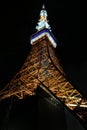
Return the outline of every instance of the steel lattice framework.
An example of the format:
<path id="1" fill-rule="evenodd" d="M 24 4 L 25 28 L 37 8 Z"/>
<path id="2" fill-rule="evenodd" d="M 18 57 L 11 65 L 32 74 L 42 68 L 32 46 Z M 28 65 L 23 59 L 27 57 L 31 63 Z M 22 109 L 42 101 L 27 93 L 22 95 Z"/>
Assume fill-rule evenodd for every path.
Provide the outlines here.
<path id="1" fill-rule="evenodd" d="M 55 48 L 57 45 L 55 39 L 52 33 L 51 32 L 50 27 L 48 23 L 47 17 L 47 13 L 44 6 L 43 7 L 40 14 L 40 19 L 38 23 L 37 30 L 38 30 L 36 34 L 32 36 L 31 40 L 31 44 L 32 46 L 28 56 L 23 65 L 19 71 L 11 81 L 11 82 L 7 84 L 4 88 L 5 89 L 0 90 L 0 100 L 1 100 L 14 96 L 18 97 L 18 99 L 22 99 L 26 97 L 26 96 L 30 96 L 35 95 L 37 91 L 36 91 L 38 87 L 42 88 L 44 91 L 50 94 L 51 92 L 52 99 L 53 101 L 54 96 L 73 112 L 74 112 L 77 117 L 82 121 L 85 123 L 87 122 L 87 99 L 76 89 L 72 86 L 72 85 L 67 79 L 60 64 L 59 60 L 56 56 L 54 47 Z"/>
<path id="2" fill-rule="evenodd" d="M 28 95 L 33 96 L 36 92 L 37 87 L 41 87 L 42 88 L 46 91 L 49 90 L 65 104 L 70 110 L 74 111 L 77 116 L 82 120 L 86 120 L 87 116 L 87 101 L 85 97 L 76 90 L 66 78 L 66 77 L 61 66 L 60 67 L 59 59 L 56 57 L 54 48 L 53 47 L 46 36 L 44 36 L 44 37 L 36 42 L 32 47 L 28 57 L 18 73 L 16 75 L 11 81 L 11 82 L 7 84 L 5 88 L 1 91 L 0 92 L 0 100 L 13 96 L 17 96 L 20 100 Z"/>

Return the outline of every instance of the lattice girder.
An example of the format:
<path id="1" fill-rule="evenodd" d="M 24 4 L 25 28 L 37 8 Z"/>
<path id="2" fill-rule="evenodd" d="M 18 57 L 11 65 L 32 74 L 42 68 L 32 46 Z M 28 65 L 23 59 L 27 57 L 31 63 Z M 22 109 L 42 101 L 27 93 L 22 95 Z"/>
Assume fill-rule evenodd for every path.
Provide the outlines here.
<path id="1" fill-rule="evenodd" d="M 37 87 L 40 87 L 42 84 L 47 88 L 57 97 L 67 106 L 70 110 L 75 111 L 76 114 L 79 118 L 85 120 L 83 119 L 87 118 L 87 101 L 85 97 L 80 94 L 80 92 L 73 87 L 66 78 L 65 73 L 64 73 L 59 61 L 60 60 L 56 57 L 53 46 L 52 46 L 49 41 L 45 36 L 44 39 L 43 39 L 32 46 L 29 55 L 25 61 L 25 62 L 19 71 L 16 75 L 11 81 L 11 82 L 7 84 L 5 88 L 1 91 L 0 92 L 0 100 L 3 99 L 7 98 L 11 96 L 16 96 L 20 99 L 21 99 L 29 95 L 30 96 L 34 95 L 36 92 Z M 84 112 L 83 110 L 84 108 Z"/>

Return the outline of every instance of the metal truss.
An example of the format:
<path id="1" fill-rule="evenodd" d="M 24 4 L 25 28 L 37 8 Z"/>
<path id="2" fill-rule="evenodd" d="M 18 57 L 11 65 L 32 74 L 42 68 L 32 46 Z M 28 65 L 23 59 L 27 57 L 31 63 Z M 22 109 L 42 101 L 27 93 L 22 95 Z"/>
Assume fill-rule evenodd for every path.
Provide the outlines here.
<path id="1" fill-rule="evenodd" d="M 46 91 L 45 87 L 46 88 L 51 92 L 64 104 L 73 112 L 77 115 L 79 119 L 85 122 L 87 121 L 87 99 L 75 88 L 72 85 L 67 79 L 60 64 L 59 59 L 56 57 L 54 48 L 53 47 L 50 43 L 48 39 L 45 36 L 41 41 L 41 38 L 39 42 L 39 39 L 36 44 L 33 45 L 29 54 L 29 55 L 25 61 L 25 62 L 19 71 L 11 81 L 11 82 L 6 85 L 4 89 L 0 91 L 0 100 L 13 96 L 15 96 L 19 98 L 17 99 L 22 99 L 27 96 L 29 95 L 30 96 L 34 95 L 36 92 L 37 87 L 39 87 L 43 86 L 44 90 L 45 91 Z"/>

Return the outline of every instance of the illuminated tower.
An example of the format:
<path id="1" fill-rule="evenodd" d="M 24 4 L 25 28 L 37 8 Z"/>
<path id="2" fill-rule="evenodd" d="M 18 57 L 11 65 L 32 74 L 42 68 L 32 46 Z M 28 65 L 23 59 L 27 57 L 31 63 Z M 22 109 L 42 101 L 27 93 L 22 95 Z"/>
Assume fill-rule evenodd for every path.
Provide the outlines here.
<path id="1" fill-rule="evenodd" d="M 19 98 L 17 99 L 22 99 L 28 96 L 31 96 L 36 94 L 37 90 L 37 88 L 41 88 L 46 92 L 51 95 L 51 101 L 58 100 L 60 101 L 73 112 L 75 113 L 78 118 L 79 119 L 84 122 L 86 122 L 87 118 L 87 101 L 85 97 L 77 90 L 71 85 L 67 79 L 65 73 L 64 73 L 62 68 L 60 65 L 59 60 L 56 56 L 55 51 L 57 44 L 56 40 L 51 30 L 51 28 L 48 22 L 47 17 L 47 11 L 45 10 L 45 6 L 43 5 L 42 9 L 40 12 L 40 18 L 36 27 L 37 31 L 36 33 L 31 36 L 30 42 L 31 46 L 32 46 L 28 56 L 23 65 L 19 71 L 11 81 L 11 82 L 6 85 L 4 89 L 0 91 L 0 100 L 11 97 L 11 96 L 15 97 L 15 96 Z"/>

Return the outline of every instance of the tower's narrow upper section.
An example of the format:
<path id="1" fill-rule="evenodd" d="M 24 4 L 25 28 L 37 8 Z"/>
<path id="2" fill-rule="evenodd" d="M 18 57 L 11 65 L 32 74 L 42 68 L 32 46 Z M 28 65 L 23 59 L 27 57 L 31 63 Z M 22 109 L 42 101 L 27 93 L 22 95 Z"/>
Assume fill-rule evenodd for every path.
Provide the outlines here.
<path id="1" fill-rule="evenodd" d="M 48 24 L 47 15 L 48 17 L 47 12 L 45 9 L 45 4 L 44 6 L 43 4 L 42 9 L 40 12 L 40 18 L 38 24 L 37 22 L 38 25 L 36 27 L 37 31 L 39 31 L 45 28 L 49 29 L 51 31 L 50 25 Z"/>
<path id="2" fill-rule="evenodd" d="M 40 18 L 38 23 L 37 24 L 39 25 L 36 26 L 37 32 L 31 36 L 30 42 L 32 46 L 33 45 L 37 43 L 37 42 L 45 37 L 47 37 L 50 42 L 55 49 L 57 45 L 56 42 L 56 40 L 53 34 L 52 34 L 50 25 L 48 24 L 47 15 L 47 10 L 46 12 L 45 7 L 43 4 L 42 9 L 40 12 Z"/>

